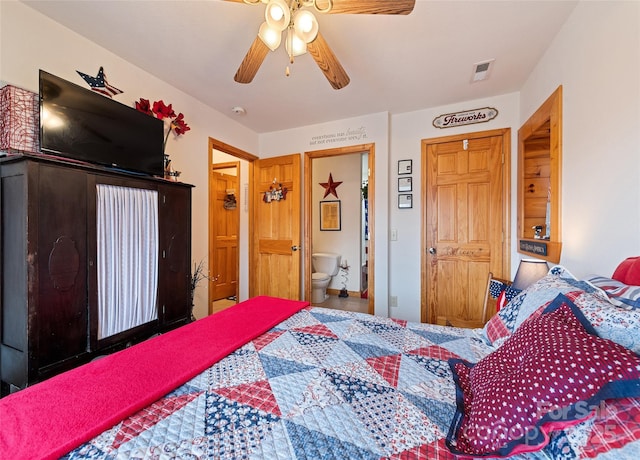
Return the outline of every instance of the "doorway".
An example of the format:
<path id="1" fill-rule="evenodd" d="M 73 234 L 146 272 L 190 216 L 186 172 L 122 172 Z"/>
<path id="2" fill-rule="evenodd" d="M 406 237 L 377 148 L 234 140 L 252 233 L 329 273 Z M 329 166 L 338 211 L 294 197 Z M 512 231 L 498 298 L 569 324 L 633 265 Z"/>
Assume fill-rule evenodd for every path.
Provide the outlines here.
<path id="1" fill-rule="evenodd" d="M 212 235 L 210 249 L 210 257 L 216 270 L 211 273 L 212 285 L 211 301 L 215 302 L 225 299 L 236 302 L 238 295 L 239 259 L 238 246 L 238 238 L 240 225 L 238 204 L 239 198 L 239 188 L 240 162 L 213 163 L 211 170 L 209 206 L 211 213 L 210 223 Z"/>
<path id="2" fill-rule="evenodd" d="M 251 190 L 250 176 L 253 163 L 258 157 L 213 138 L 209 138 L 209 219 L 208 240 L 209 244 L 208 255 L 208 315 L 248 298 L 248 268 L 249 250 L 248 235 L 251 226 L 249 197 Z M 236 202 L 237 228 L 233 222 L 219 222 L 221 212 L 226 221 L 231 220 L 232 211 L 224 210 L 224 201 L 227 200 L 227 207 L 233 207 L 232 198 L 227 196 L 226 191 L 234 188 L 233 178 L 228 178 L 233 182 L 222 184 L 219 173 L 230 173 L 234 168 L 237 173 L 234 198 Z M 218 238 L 217 234 L 228 233 L 233 234 L 235 229 L 235 248 L 231 237 Z M 225 286 L 216 286 L 217 281 L 232 280 Z M 224 232 L 217 229 L 228 227 Z M 246 218 L 249 224 L 242 224 Z M 228 248 L 223 247 L 231 241 Z M 214 300 L 217 296 L 222 300 Z M 223 210 L 218 210 L 219 205 Z"/>
<path id="3" fill-rule="evenodd" d="M 339 295 L 365 297 L 368 313 L 374 313 L 374 238 L 375 232 L 373 215 L 375 208 L 374 186 L 375 174 L 374 168 L 375 160 L 375 144 L 363 144 L 346 147 L 308 152 L 305 152 L 304 171 L 305 193 L 304 216 L 304 241 L 305 299 L 311 300 L 312 253 L 319 250 L 326 251 L 332 248 L 314 247 L 314 228 L 321 227 L 320 216 L 322 203 L 329 203 L 329 207 L 339 209 L 340 222 L 336 227 L 332 221 L 329 227 L 324 227 L 327 233 L 342 233 L 344 219 L 351 219 L 354 226 L 361 228 L 360 247 L 359 255 L 348 258 L 347 263 L 349 267 L 347 271 L 342 268 L 336 278 L 339 287 L 346 287 L 348 281 L 360 281 L 359 288 L 341 291 Z M 319 169 L 320 161 L 338 160 L 339 156 L 353 155 L 354 165 L 359 163 L 362 156 L 366 155 L 364 181 L 358 185 L 358 203 L 366 203 L 361 201 L 363 190 L 367 192 L 366 208 L 358 212 L 347 212 L 342 209 L 342 200 L 339 199 L 340 189 L 336 186 L 334 195 L 329 190 L 327 196 L 320 195 L 319 199 L 314 199 L 313 189 L 321 186 L 316 182 L 329 183 L 329 177 L 322 177 L 321 181 L 314 180 L 314 166 Z M 340 170 L 335 168 L 331 172 L 331 179 L 336 182 L 340 182 Z M 353 239 L 349 244 L 354 245 Z"/>
<path id="4" fill-rule="evenodd" d="M 483 308 L 489 271 L 497 278 L 509 278 L 510 265 L 510 128 L 431 139 L 422 140 L 422 212 L 421 301 L 421 320 L 425 322 L 463 327 L 481 327 L 483 323 Z"/>

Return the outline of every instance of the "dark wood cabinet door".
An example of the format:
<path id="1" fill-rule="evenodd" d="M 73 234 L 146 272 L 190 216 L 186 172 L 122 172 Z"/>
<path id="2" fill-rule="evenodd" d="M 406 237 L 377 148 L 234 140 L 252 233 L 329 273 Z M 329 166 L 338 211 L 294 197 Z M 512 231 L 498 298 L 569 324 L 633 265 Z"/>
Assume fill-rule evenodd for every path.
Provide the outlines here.
<path id="1" fill-rule="evenodd" d="M 189 322 L 191 311 L 190 285 L 191 267 L 191 188 L 162 185 L 159 188 L 159 228 L 160 250 L 159 285 L 159 312 L 162 328 L 177 322 Z"/>
<path id="2" fill-rule="evenodd" d="M 0 233 L 2 269 L 0 288 L 0 373 L 2 384 L 0 391 L 4 394 L 10 382 L 17 386 L 25 386 L 28 380 L 29 362 L 28 357 L 29 341 L 27 336 L 30 300 L 32 295 L 29 289 L 27 274 L 29 270 L 27 263 L 29 256 L 35 250 L 27 241 L 29 217 L 27 210 L 29 183 L 28 169 L 22 164 L 0 165 Z"/>
<path id="3" fill-rule="evenodd" d="M 38 192 L 38 200 L 34 203 L 38 209 L 37 238 L 37 256 L 38 278 L 36 328 L 38 339 L 38 367 L 42 368 L 86 352 L 88 331 L 87 286 L 87 241 L 86 234 L 87 216 L 86 173 L 72 169 L 40 165 L 39 169 Z"/>

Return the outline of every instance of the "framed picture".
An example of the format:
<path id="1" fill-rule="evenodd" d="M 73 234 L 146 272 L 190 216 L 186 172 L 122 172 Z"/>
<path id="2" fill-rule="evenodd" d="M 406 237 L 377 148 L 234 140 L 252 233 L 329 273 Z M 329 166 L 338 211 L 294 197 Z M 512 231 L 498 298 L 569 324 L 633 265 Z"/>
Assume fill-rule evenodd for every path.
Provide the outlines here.
<path id="1" fill-rule="evenodd" d="M 340 200 L 334 200 L 332 201 L 320 201 L 320 231 L 341 231 L 341 204 Z"/>
<path id="2" fill-rule="evenodd" d="M 412 194 L 399 194 L 398 197 L 398 208 L 412 208 Z"/>
<path id="3" fill-rule="evenodd" d="M 408 192 L 412 191 L 412 177 L 404 177 L 402 178 L 398 178 L 398 192 Z"/>
<path id="4" fill-rule="evenodd" d="M 412 160 L 399 160 L 398 163 L 398 174 L 400 175 L 411 174 L 412 172 Z"/>

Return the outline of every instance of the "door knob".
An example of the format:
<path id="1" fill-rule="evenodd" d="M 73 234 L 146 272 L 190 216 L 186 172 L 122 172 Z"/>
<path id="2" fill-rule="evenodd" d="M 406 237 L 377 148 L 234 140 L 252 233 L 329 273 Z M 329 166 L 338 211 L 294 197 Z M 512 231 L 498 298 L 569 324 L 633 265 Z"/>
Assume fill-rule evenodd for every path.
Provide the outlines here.
<path id="1" fill-rule="evenodd" d="M 301 246 L 295 245 L 291 247 L 291 250 L 295 252 L 296 251 L 300 250 L 301 248 Z"/>
<path id="2" fill-rule="evenodd" d="M 436 248 L 434 247 L 430 247 L 428 250 L 429 254 L 434 255 L 436 254 Z"/>

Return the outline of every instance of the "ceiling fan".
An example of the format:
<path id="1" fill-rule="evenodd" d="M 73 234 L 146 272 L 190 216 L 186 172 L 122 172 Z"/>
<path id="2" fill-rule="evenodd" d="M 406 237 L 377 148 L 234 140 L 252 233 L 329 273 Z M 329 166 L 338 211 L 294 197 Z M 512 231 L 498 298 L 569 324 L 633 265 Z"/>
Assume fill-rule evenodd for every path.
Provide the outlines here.
<path id="1" fill-rule="evenodd" d="M 414 9 L 415 0 L 225 0 L 253 5 L 265 4 L 265 21 L 261 26 L 259 32 L 235 74 L 234 81 L 241 83 L 251 83 L 269 51 L 275 51 L 281 43 L 283 33 L 286 29 L 285 48 L 292 64 L 295 56 L 309 52 L 333 88 L 340 89 L 348 85 L 351 80 L 318 29 L 318 23 L 313 14 L 312 9 L 319 13 L 332 14 L 374 14 L 407 15 Z M 289 67 L 285 73 L 289 76 Z"/>

